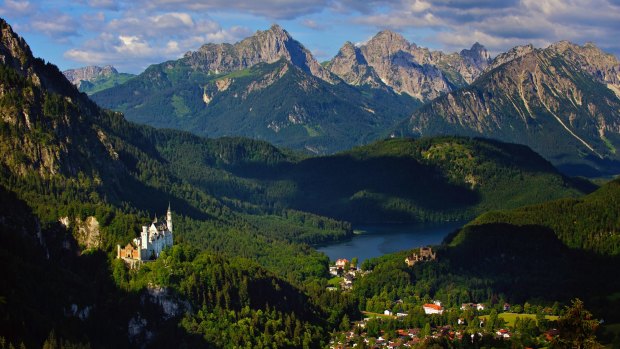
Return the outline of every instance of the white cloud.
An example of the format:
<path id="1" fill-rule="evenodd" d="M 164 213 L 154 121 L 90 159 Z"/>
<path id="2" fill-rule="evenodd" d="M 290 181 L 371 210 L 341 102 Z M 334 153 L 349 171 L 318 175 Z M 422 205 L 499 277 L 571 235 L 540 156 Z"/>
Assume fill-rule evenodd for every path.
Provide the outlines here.
<path id="1" fill-rule="evenodd" d="M 38 15 L 32 19 L 29 25 L 29 29 L 46 35 L 60 42 L 66 42 L 71 37 L 79 35 L 80 25 L 74 18 L 66 14 L 55 13 L 51 13 L 47 16 L 43 15 Z"/>
<path id="2" fill-rule="evenodd" d="M 0 7 L 0 15 L 5 16 L 9 15 L 14 17 L 18 17 L 27 16 L 31 14 L 36 11 L 36 7 L 29 1 L 9 0 L 4 0 L 4 3 Z"/>

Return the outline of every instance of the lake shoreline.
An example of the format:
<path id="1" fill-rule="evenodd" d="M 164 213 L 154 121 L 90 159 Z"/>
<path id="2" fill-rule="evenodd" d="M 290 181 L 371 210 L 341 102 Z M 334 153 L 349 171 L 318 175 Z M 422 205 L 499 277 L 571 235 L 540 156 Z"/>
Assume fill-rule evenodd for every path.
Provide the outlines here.
<path id="1" fill-rule="evenodd" d="M 341 258 L 351 259 L 356 256 L 360 263 L 366 259 L 377 257 L 386 254 L 428 245 L 440 245 L 444 238 L 467 223 L 467 221 L 451 221 L 449 222 L 437 222 L 406 224 L 392 224 L 360 225 L 353 228 L 353 235 L 348 239 L 320 245 L 314 247 L 317 251 L 325 253 L 332 261 Z"/>

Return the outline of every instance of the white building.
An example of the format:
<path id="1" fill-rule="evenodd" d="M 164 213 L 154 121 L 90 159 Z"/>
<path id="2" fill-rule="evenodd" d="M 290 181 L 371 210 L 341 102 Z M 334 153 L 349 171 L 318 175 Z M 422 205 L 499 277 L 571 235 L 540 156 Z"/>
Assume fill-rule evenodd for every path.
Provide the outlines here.
<path id="1" fill-rule="evenodd" d="M 171 209 L 169 204 L 165 220 L 159 222 L 156 216 L 154 220 L 149 226 L 143 226 L 140 237 L 133 239 L 133 244 L 128 244 L 125 248 L 117 247 L 118 251 L 118 258 L 122 258 L 126 260 L 148 260 L 158 258 L 162 250 L 173 245 L 173 230 Z"/>

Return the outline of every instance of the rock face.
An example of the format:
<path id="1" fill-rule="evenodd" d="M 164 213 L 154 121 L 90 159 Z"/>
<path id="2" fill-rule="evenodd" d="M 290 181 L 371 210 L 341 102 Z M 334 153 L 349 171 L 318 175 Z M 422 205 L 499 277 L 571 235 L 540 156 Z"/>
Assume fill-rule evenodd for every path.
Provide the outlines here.
<path id="1" fill-rule="evenodd" d="M 366 43 L 358 47 L 354 46 L 349 42 L 344 45 L 336 56 L 326 67 L 348 83 L 354 85 L 366 85 L 376 88 L 383 85 L 388 86 L 398 93 L 405 93 L 425 102 L 470 83 L 479 76 L 490 63 L 490 56 L 487 50 L 477 42 L 468 50 L 463 50 L 459 53 L 447 54 L 437 51 L 431 51 L 408 42 L 402 35 L 386 30 L 380 32 Z"/>
<path id="2" fill-rule="evenodd" d="M 59 222 L 67 229 L 72 230 L 74 238 L 79 245 L 85 249 L 95 249 L 100 247 L 102 238 L 99 226 L 99 223 L 95 216 L 88 216 L 83 222 L 79 217 L 72 220 L 68 217 L 60 217 Z"/>
<path id="3" fill-rule="evenodd" d="M 102 77 L 107 77 L 119 74 L 117 70 L 111 65 L 107 65 L 103 67 L 95 66 L 89 66 L 76 69 L 71 69 L 62 72 L 68 80 L 79 88 L 83 81 L 93 81 Z"/>
<path id="4" fill-rule="evenodd" d="M 381 80 L 373 68 L 369 66 L 360 49 L 352 44 L 351 42 L 346 42 L 335 57 L 330 61 L 326 67 L 328 69 L 333 73 L 337 75 L 348 83 L 354 85 L 367 85 L 376 88 L 386 86 Z"/>
<path id="5" fill-rule="evenodd" d="M 314 58 L 310 52 L 300 43 L 292 38 L 287 31 L 277 25 L 273 25 L 269 30 L 259 31 L 253 36 L 247 38 L 233 45 L 229 44 L 206 44 L 196 51 L 186 53 L 183 59 L 192 69 L 217 74 L 230 72 L 247 68 L 260 63 L 273 63 L 283 58 L 292 63 L 304 71 L 329 82 L 333 82 L 333 77 Z"/>
<path id="6" fill-rule="evenodd" d="M 470 86 L 441 97 L 415 112 L 405 126 L 405 134 L 416 135 L 454 134 L 490 137 L 528 145 L 565 171 L 572 174 L 593 175 L 597 173 L 617 173 L 620 167 L 617 149 L 620 145 L 620 100 L 614 93 L 618 88 L 620 64 L 614 56 L 605 54 L 593 45 L 580 46 L 566 42 L 560 42 L 543 49 L 535 49 L 530 46 L 518 47 L 496 58 L 489 72 Z"/>

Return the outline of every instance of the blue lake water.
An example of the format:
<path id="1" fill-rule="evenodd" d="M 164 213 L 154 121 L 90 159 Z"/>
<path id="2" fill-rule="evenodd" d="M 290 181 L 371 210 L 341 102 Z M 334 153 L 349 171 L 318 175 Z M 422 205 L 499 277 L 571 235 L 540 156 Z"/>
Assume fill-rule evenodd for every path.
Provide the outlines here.
<path id="1" fill-rule="evenodd" d="M 427 245 L 435 245 L 440 244 L 447 235 L 465 224 L 465 222 L 446 222 L 442 223 L 433 223 L 402 225 L 386 225 L 355 227 L 356 234 L 348 241 L 340 242 L 317 248 L 317 250 L 324 253 L 333 261 L 339 258 L 345 258 L 350 260 L 354 257 L 357 257 L 360 263 L 367 259 L 402 250 L 406 250 Z"/>

